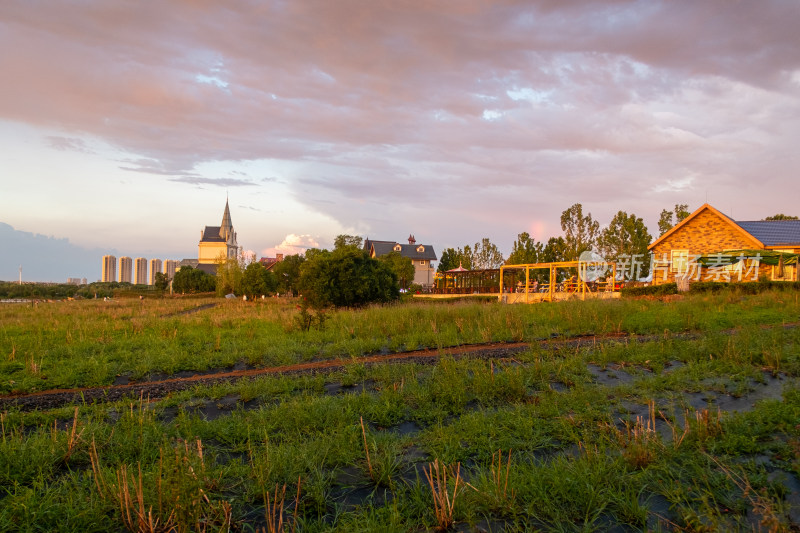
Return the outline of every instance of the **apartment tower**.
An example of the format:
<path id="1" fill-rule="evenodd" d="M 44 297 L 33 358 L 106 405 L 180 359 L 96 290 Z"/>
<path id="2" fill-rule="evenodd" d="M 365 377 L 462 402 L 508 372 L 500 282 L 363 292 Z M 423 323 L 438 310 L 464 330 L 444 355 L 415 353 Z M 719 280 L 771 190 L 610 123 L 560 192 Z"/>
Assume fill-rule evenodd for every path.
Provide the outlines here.
<path id="1" fill-rule="evenodd" d="M 115 256 L 111 255 L 104 255 L 102 262 L 102 273 L 101 282 L 110 282 L 115 281 L 116 277 L 117 260 Z"/>
<path id="2" fill-rule="evenodd" d="M 175 273 L 177 269 L 178 261 L 174 260 L 168 260 L 170 259 L 164 261 L 164 272 L 168 280 L 174 279 Z"/>
<path id="3" fill-rule="evenodd" d="M 134 284 L 147 284 L 148 280 L 147 273 L 148 269 L 147 260 L 148 259 L 141 257 L 135 259 L 134 266 Z"/>
<path id="4" fill-rule="evenodd" d="M 132 258 L 126 256 L 122 256 L 119 261 L 119 282 L 123 282 L 132 283 L 132 264 L 133 266 Z"/>
<path id="5" fill-rule="evenodd" d="M 155 285 L 156 277 L 156 273 L 162 273 L 162 261 L 159 259 L 151 259 L 149 265 L 150 272 L 149 275 L 149 285 Z"/>

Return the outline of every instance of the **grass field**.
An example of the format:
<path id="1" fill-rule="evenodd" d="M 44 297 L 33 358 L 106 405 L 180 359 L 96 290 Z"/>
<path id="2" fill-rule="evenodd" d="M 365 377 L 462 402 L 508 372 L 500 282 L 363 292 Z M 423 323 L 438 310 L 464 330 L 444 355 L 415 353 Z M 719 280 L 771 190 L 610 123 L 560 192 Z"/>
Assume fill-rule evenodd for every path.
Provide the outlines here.
<path id="1" fill-rule="evenodd" d="M 353 363 L 337 373 L 260 378 L 185 390 L 156 401 L 141 398 L 39 411 L 8 410 L 0 414 L 0 530 L 17 531 L 200 531 L 425 531 L 448 528 L 461 531 L 753 531 L 786 531 L 800 526 L 800 328 L 783 326 L 800 321 L 797 292 L 770 292 L 754 295 L 722 293 L 663 300 L 623 300 L 511 306 L 492 303 L 416 303 L 328 313 L 321 329 L 299 329 L 296 303 L 276 300 L 261 302 L 156 300 L 113 302 L 92 301 L 0 306 L 0 394 L 111 384 L 118 380 L 247 365 L 256 367 L 344 357 Z M 516 357 L 495 360 L 443 357 L 433 365 L 407 364 L 364 366 L 358 359 L 367 354 L 495 341 L 528 341 L 532 348 Z M 536 340 L 589 334 L 616 335 L 592 344 L 546 346 Z"/>

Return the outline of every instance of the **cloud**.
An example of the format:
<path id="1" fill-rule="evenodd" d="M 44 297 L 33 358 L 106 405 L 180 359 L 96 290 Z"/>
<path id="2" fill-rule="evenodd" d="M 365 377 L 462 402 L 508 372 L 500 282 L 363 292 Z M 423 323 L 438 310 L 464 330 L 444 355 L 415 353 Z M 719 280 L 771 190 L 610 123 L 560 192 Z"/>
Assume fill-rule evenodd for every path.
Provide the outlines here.
<path id="1" fill-rule="evenodd" d="M 222 187 L 231 187 L 254 186 L 255 184 L 248 180 L 232 178 L 207 178 L 188 175 L 188 176 L 173 177 L 168 179 L 169 181 L 182 183 L 186 183 L 198 185 L 214 185 Z"/>
<path id="2" fill-rule="evenodd" d="M 320 245 L 316 238 L 309 235 L 304 235 L 288 234 L 281 243 L 276 246 L 262 250 L 262 255 L 267 256 L 274 256 L 275 253 L 280 253 L 287 255 L 303 254 L 308 248 L 319 248 Z"/>
<path id="3" fill-rule="evenodd" d="M 95 153 L 83 139 L 55 136 L 48 136 L 47 139 L 51 147 L 57 150 L 72 151 L 90 155 Z"/>
<path id="4" fill-rule="evenodd" d="M 766 206 L 789 201 L 780 191 L 794 183 L 798 159 L 793 141 L 800 133 L 798 3 L 776 0 L 761 2 L 622 2 L 611 0 L 579 2 L 525 1 L 404 4 L 353 0 L 249 3 L 175 2 L 146 5 L 95 0 L 43 9 L 23 0 L 9 0 L 0 9 L 0 47 L 16 53 L 0 55 L 0 70 L 14 82 L 0 86 L 0 118 L 64 133 L 50 139 L 52 148 L 79 151 L 90 147 L 78 139 L 95 138 L 130 156 L 119 168 L 159 176 L 177 185 L 268 188 L 280 182 L 295 202 L 337 226 L 384 234 L 430 231 L 431 238 L 454 245 L 496 235 L 509 240 L 536 221 L 549 220 L 548 229 L 557 233 L 559 213 L 579 200 L 600 219 L 610 219 L 619 208 L 656 219 L 663 204 L 697 202 L 696 183 L 714 183 L 727 203 L 765 174 L 774 186 L 759 191 Z M 243 165 L 249 162 L 272 162 L 276 169 L 212 173 L 208 165 Z M 299 215 L 279 232 L 304 235 L 318 232 Z"/>

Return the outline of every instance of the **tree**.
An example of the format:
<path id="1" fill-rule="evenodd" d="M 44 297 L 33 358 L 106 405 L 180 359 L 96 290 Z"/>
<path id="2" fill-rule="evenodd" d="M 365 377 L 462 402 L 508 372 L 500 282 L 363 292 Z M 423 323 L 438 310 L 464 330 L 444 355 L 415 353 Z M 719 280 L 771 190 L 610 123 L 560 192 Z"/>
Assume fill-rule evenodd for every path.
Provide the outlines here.
<path id="1" fill-rule="evenodd" d="M 304 296 L 313 307 L 320 308 L 329 306 L 344 307 L 357 307 L 372 303 L 385 303 L 399 298 L 399 294 L 397 277 L 388 264 L 369 257 L 367 252 L 348 246 L 330 252 L 324 251 L 305 262 L 301 267 L 298 285 Z"/>
<path id="2" fill-rule="evenodd" d="M 675 225 L 689 216 L 688 205 L 686 204 L 676 204 L 673 211 L 670 211 L 665 209 L 661 212 L 658 224 L 660 235 L 662 235 L 671 229 Z"/>
<path id="3" fill-rule="evenodd" d="M 442 252 L 437 269 L 437 272 L 443 273 L 447 271 L 458 267 L 458 251 L 453 248 L 447 248 Z"/>
<path id="4" fill-rule="evenodd" d="M 401 288 L 407 289 L 409 284 L 414 281 L 415 273 L 415 269 L 412 260 L 407 257 L 403 257 L 399 252 L 393 251 L 388 254 L 379 257 L 378 260 L 388 265 L 397 277 Z"/>
<path id="5" fill-rule="evenodd" d="M 300 267 L 307 259 L 301 255 L 298 254 L 294 255 L 285 256 L 283 260 L 277 263 L 273 269 L 274 274 L 277 281 L 277 290 L 282 293 L 296 293 L 298 290 L 297 283 L 300 276 Z"/>
<path id="6" fill-rule="evenodd" d="M 506 264 L 526 264 L 537 263 L 543 251 L 543 244 L 534 240 L 527 232 L 518 234 L 517 240 L 513 245 L 511 253 L 506 261 Z"/>
<path id="7" fill-rule="evenodd" d="M 560 262 L 565 260 L 567 245 L 565 239 L 562 237 L 551 237 L 543 248 L 540 257 L 540 262 Z"/>
<path id="8" fill-rule="evenodd" d="M 609 262 L 625 257 L 629 266 L 635 260 L 641 263 L 641 270 L 635 274 L 646 276 L 649 271 L 649 261 L 644 261 L 644 257 L 648 254 L 648 247 L 652 239 L 642 219 L 632 214 L 628 215 L 625 211 L 619 211 L 612 219 L 608 226 L 602 232 L 597 242 L 600 251 Z"/>
<path id="9" fill-rule="evenodd" d="M 240 250 L 236 257 L 224 257 L 221 253 L 217 260 L 217 266 L 216 277 L 217 281 L 216 286 L 217 294 L 220 296 L 232 293 L 238 295 L 242 295 L 242 283 L 244 271 L 247 265 L 255 261 L 255 255 L 248 257 Z"/>
<path id="10" fill-rule="evenodd" d="M 345 247 L 350 247 L 361 248 L 363 241 L 362 237 L 358 236 L 354 236 L 345 234 L 341 234 L 334 238 L 334 250 L 339 249 Z"/>
<path id="11" fill-rule="evenodd" d="M 786 215 L 781 213 L 775 215 L 767 217 L 763 220 L 768 221 L 791 220 L 798 220 L 797 216 Z"/>
<path id="12" fill-rule="evenodd" d="M 564 239 L 566 247 L 564 260 L 569 261 L 577 260 L 582 252 L 592 249 L 599 234 L 599 223 L 593 220 L 591 213 L 587 213 L 584 217 L 582 210 L 582 206 L 579 202 L 562 212 L 561 219 L 561 226 L 564 233 Z"/>
<path id="13" fill-rule="evenodd" d="M 154 285 L 158 290 L 165 291 L 169 284 L 169 280 L 166 274 L 162 272 L 157 272 L 154 277 Z"/>
<path id="14" fill-rule="evenodd" d="M 245 268 L 242 278 L 241 293 L 248 296 L 251 300 L 261 295 L 269 295 L 275 292 L 277 285 L 277 281 L 273 273 L 269 271 L 259 262 L 253 261 Z"/>
<path id="15" fill-rule="evenodd" d="M 504 259 L 502 254 L 499 250 L 496 245 L 490 242 L 489 238 L 483 238 L 481 242 L 475 244 L 472 250 L 472 268 L 477 270 L 498 268 L 504 264 Z"/>
<path id="16" fill-rule="evenodd" d="M 449 248 L 445 249 L 439 261 L 439 265 L 437 271 L 441 273 L 460 267 L 470 271 L 473 267 L 473 249 L 468 245 L 466 245 L 460 249 Z"/>
<path id="17" fill-rule="evenodd" d="M 216 277 L 201 270 L 187 265 L 180 268 L 175 274 L 173 281 L 173 291 L 183 293 L 209 292 L 214 291 L 216 284 Z"/>

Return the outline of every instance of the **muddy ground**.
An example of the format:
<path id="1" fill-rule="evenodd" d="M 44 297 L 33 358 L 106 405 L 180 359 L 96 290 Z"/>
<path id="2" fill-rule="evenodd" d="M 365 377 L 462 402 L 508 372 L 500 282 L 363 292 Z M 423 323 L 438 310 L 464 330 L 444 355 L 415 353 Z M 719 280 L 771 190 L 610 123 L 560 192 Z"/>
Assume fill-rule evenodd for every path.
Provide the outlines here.
<path id="1" fill-rule="evenodd" d="M 507 343 L 492 343 L 374 355 L 356 358 L 321 360 L 291 365 L 271 367 L 253 367 L 240 363 L 231 368 L 199 372 L 183 371 L 171 376 L 152 376 L 145 380 L 130 383 L 127 377 L 120 377 L 115 384 L 101 387 L 50 390 L 27 394 L 16 394 L 0 396 L 0 410 L 15 407 L 24 410 L 48 409 L 78 403 L 93 403 L 115 401 L 125 398 L 142 397 L 156 399 L 200 385 L 207 385 L 253 378 L 264 375 L 306 375 L 341 371 L 354 364 L 369 366 L 386 364 L 413 363 L 427 365 L 435 364 L 441 356 L 446 355 L 455 358 L 467 358 L 500 360 L 513 358 L 517 354 L 525 352 L 534 344 L 538 344 L 543 348 L 556 350 L 592 346 L 599 343 L 620 342 L 647 342 L 663 339 L 665 335 L 634 336 L 611 334 L 568 337 L 555 336 L 530 343 L 525 342 Z M 669 333 L 668 338 L 688 339 L 701 337 L 699 333 Z M 784 329 L 797 327 L 798 323 L 783 325 Z M 735 334 L 737 330 L 729 330 L 727 334 Z"/>

